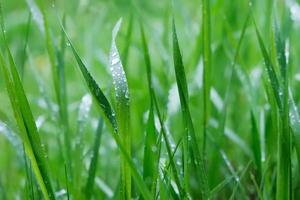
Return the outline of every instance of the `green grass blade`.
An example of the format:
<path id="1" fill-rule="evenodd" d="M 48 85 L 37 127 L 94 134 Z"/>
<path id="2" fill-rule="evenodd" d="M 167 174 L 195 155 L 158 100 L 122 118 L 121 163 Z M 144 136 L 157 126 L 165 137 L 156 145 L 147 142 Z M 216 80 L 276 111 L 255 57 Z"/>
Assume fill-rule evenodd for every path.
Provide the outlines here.
<path id="1" fill-rule="evenodd" d="M 83 198 L 83 194 L 81 189 L 82 186 L 79 184 L 82 179 L 82 175 L 84 171 L 84 166 L 82 161 L 84 158 L 84 139 L 85 127 L 89 119 L 89 114 L 91 109 L 92 103 L 92 98 L 90 94 L 85 94 L 81 99 L 78 110 L 77 123 L 77 129 L 75 139 L 75 146 L 73 150 L 73 155 L 77 155 L 72 160 L 72 173 L 73 171 L 72 183 L 73 195 L 78 198 Z"/>
<path id="2" fill-rule="evenodd" d="M 20 66 L 20 76 L 22 81 L 24 76 L 24 71 L 26 59 L 27 57 L 27 48 L 29 40 L 30 31 L 31 23 L 32 15 L 31 17 L 31 12 L 29 12 L 29 14 L 27 22 L 26 29 L 25 40 L 23 50 L 22 58 Z"/>
<path id="3" fill-rule="evenodd" d="M 63 132 L 64 138 L 65 158 L 67 166 L 70 172 L 72 172 L 71 168 L 71 141 L 70 137 L 68 117 L 67 104 L 67 94 L 65 81 L 64 62 L 65 40 L 65 36 L 63 32 L 61 34 L 61 47 L 60 49 L 56 46 L 51 34 L 51 29 L 50 31 L 49 24 L 47 14 L 45 9 L 43 7 L 42 12 L 45 34 L 45 41 L 50 63 L 55 94 L 59 109 L 58 114 L 59 124 Z M 71 173 L 69 178 L 72 178 L 72 173 Z"/>
<path id="4" fill-rule="evenodd" d="M 277 180 L 277 188 L 276 199 L 278 200 L 289 199 L 292 197 L 291 186 L 292 188 L 291 181 L 292 174 L 291 167 L 291 139 L 290 135 L 289 112 L 289 104 L 288 79 L 287 74 L 288 68 L 285 55 L 284 43 L 281 38 L 276 19 L 275 21 L 275 41 L 276 53 L 278 61 L 280 67 L 281 77 L 281 82 L 282 92 L 278 94 L 281 96 L 282 104 L 282 109 L 281 118 L 282 122 L 281 126 L 281 130 L 278 137 L 278 157 Z"/>
<path id="5" fill-rule="evenodd" d="M 143 165 L 144 179 L 146 183 L 151 190 L 152 187 L 152 192 L 155 196 L 155 192 L 156 186 L 155 174 L 157 174 L 158 169 L 158 165 L 156 159 L 157 155 L 157 151 L 158 149 L 156 145 L 157 141 L 157 135 L 155 127 L 154 116 L 153 100 L 152 95 L 153 91 L 151 74 L 151 65 L 149 55 L 148 48 L 143 27 L 141 26 L 141 34 L 143 47 L 144 57 L 145 63 L 146 61 L 147 77 L 149 90 L 150 102 L 150 106 L 147 125 L 146 130 L 146 134 L 144 152 L 144 161 Z"/>
<path id="6" fill-rule="evenodd" d="M 273 92 L 274 97 L 275 95 L 276 102 L 280 110 L 282 110 L 281 101 L 279 94 L 281 89 L 280 90 L 279 82 L 277 77 L 273 66 L 270 58 L 267 51 L 261 36 L 256 25 L 255 20 L 254 22 L 256 33 L 256 34 L 259 44 L 264 60 L 266 68 L 268 75 L 269 81 L 270 81 Z"/>
<path id="7" fill-rule="evenodd" d="M 153 105 L 156 111 L 159 121 L 161 128 L 161 133 L 166 145 L 166 148 L 168 156 L 170 160 L 170 164 L 173 172 L 175 182 L 179 190 L 181 196 L 185 196 L 186 192 L 182 186 L 179 177 L 179 175 L 174 159 L 173 159 L 171 147 L 169 139 L 167 135 L 166 129 L 162 118 L 154 90 L 153 88 L 152 79 L 151 65 L 149 53 L 145 37 L 144 31 L 142 25 L 141 26 L 141 34 L 143 46 L 145 65 L 146 63 L 147 77 L 148 84 L 150 96 L 150 107 L 153 102 Z M 158 169 L 157 167 L 157 173 L 155 174 L 158 174 Z M 157 161 L 158 163 L 159 159 L 159 157 Z M 153 188 L 155 188 L 154 185 Z"/>
<path id="8" fill-rule="evenodd" d="M 119 133 L 127 152 L 130 157 L 131 154 L 131 140 L 129 128 L 129 116 L 130 118 L 129 109 L 129 94 L 127 81 L 121 60 L 116 44 L 116 37 L 121 25 L 122 20 L 120 19 L 115 26 L 112 32 L 112 43 L 110 53 L 110 67 L 112 75 L 115 92 L 116 102 L 116 115 L 118 127 L 118 133 Z M 121 192 L 124 199 L 131 199 L 131 174 L 130 169 L 126 161 L 121 156 L 121 165 L 122 187 Z"/>
<path id="9" fill-rule="evenodd" d="M 210 78 L 211 68 L 211 30 L 210 25 L 211 27 L 210 20 L 210 1 L 208 0 L 203 0 L 202 9 L 202 17 L 203 23 L 202 21 L 203 39 L 202 38 L 203 46 L 203 57 L 204 61 L 203 72 L 203 139 L 202 143 L 203 143 L 202 149 L 203 147 L 203 152 L 202 152 L 205 156 L 205 148 L 207 129 L 209 117 L 210 103 L 210 94 L 211 82 Z"/>
<path id="10" fill-rule="evenodd" d="M 85 195 L 87 200 L 91 199 L 93 193 L 93 189 L 95 180 L 97 167 L 99 155 L 98 153 L 99 151 L 102 133 L 103 125 L 103 120 L 100 118 L 98 122 L 98 126 L 96 132 L 95 140 L 92 154 L 92 158 L 91 162 L 89 166 L 87 182 L 85 188 Z"/>
<path id="11" fill-rule="evenodd" d="M 295 145 L 296 150 L 298 159 L 298 164 L 300 161 L 300 118 L 298 109 L 296 105 L 291 91 L 289 92 L 289 96 L 290 102 L 289 100 L 290 114 L 289 112 L 290 118 L 290 123 L 293 133 L 293 142 Z"/>
<path id="12" fill-rule="evenodd" d="M 124 48 L 122 52 L 122 62 L 125 70 L 127 68 L 129 53 L 130 53 L 129 49 L 130 51 L 130 44 L 132 39 L 133 23 L 133 15 L 130 15 L 129 22 L 125 38 L 126 38 L 126 40 Z"/>
<path id="13" fill-rule="evenodd" d="M 290 134 L 289 113 L 288 98 L 288 90 L 287 69 L 286 60 L 284 52 L 284 48 L 275 22 L 275 40 L 276 52 L 281 71 L 281 76 L 279 81 L 277 77 L 269 55 L 266 49 L 257 27 L 255 21 L 254 22 L 257 36 L 259 43 L 265 62 L 265 64 L 270 82 L 280 113 L 280 129 L 278 135 L 278 146 L 277 165 L 278 163 L 277 172 L 277 184 L 276 199 L 289 199 L 291 196 L 291 169 Z"/>
<path id="14" fill-rule="evenodd" d="M 252 144 L 252 148 L 253 152 L 254 160 L 257 170 L 256 181 L 258 184 L 261 182 L 262 172 L 261 153 L 261 147 L 259 138 L 259 134 L 257 124 L 255 118 L 255 117 L 252 111 L 251 112 L 251 124 L 252 132 L 251 130 Z"/>
<path id="15" fill-rule="evenodd" d="M 89 72 L 75 49 L 68 36 L 64 29 L 63 25 L 61 23 L 61 27 L 65 34 L 66 38 L 70 45 L 73 54 L 78 64 L 79 69 L 80 69 L 86 83 L 91 93 L 96 100 L 96 102 L 101 109 L 104 116 L 104 119 L 108 121 L 107 126 L 111 132 L 113 137 L 119 148 L 122 155 L 128 164 L 131 170 L 132 175 L 136 183 L 137 187 L 143 196 L 147 200 L 151 200 L 151 195 L 149 191 L 137 169 L 132 160 L 130 155 L 127 152 L 127 150 L 122 141 L 120 137 L 116 134 L 118 130 L 117 124 L 114 112 L 109 102 L 103 92 Z"/>
<path id="16" fill-rule="evenodd" d="M 9 49 L 7 45 L 6 40 L 4 38 L 6 49 L 8 52 L 10 64 L 10 71 L 6 65 L 4 59 L 1 52 L 0 59 L 0 63 L 2 70 L 4 74 L 5 81 L 9 95 L 10 101 L 12 105 L 17 123 L 21 133 L 21 137 L 23 141 L 25 146 L 26 152 L 32 163 L 33 169 L 36 177 L 45 199 L 55 199 L 50 180 L 48 173 L 47 164 L 45 157 L 46 157 L 42 144 L 40 140 L 34 120 L 29 105 L 28 101 L 26 96 L 19 76 L 15 65 Z"/>
<path id="17" fill-rule="evenodd" d="M 196 137 L 194 128 L 191 116 L 188 103 L 188 92 L 187 85 L 182 58 L 179 47 L 178 41 L 175 24 L 173 19 L 173 55 L 176 79 L 181 106 L 183 120 L 184 122 L 185 133 L 183 142 L 186 150 L 184 157 L 186 157 L 185 164 L 185 169 L 189 170 L 188 166 L 186 161 L 188 157 L 191 157 L 192 161 L 195 164 L 196 168 L 194 172 L 197 177 L 196 181 L 198 182 L 201 192 L 202 197 L 203 199 L 207 198 L 209 194 L 208 183 L 204 160 L 201 154 L 200 155 L 200 150 L 197 141 L 197 137 Z M 187 170 L 185 173 L 189 173 Z"/>
<path id="18" fill-rule="evenodd" d="M 115 133 L 117 130 L 117 124 L 114 112 L 108 100 L 101 89 L 100 88 L 87 69 L 78 54 L 63 28 L 63 30 L 66 36 L 67 40 L 70 45 L 73 54 L 76 60 L 87 85 L 93 96 L 97 101 L 96 102 L 103 112 L 105 117 L 109 122 L 111 127 L 113 128 Z"/>
<path id="19" fill-rule="evenodd" d="M 55 199 L 54 193 L 51 184 L 48 172 L 48 167 L 46 159 L 46 155 L 44 151 L 31 110 L 19 75 L 8 45 L 6 39 L 4 20 L 2 10 L 2 5 L 0 1 L 0 14 L 1 26 L 4 43 L 5 48 L 8 54 L 9 68 L 6 66 L 5 61 L 1 52 L 0 55 L 0 63 L 4 76 L 9 96 L 14 112 L 17 123 L 20 130 L 27 154 L 31 161 L 35 175 L 43 194 L 45 199 Z"/>

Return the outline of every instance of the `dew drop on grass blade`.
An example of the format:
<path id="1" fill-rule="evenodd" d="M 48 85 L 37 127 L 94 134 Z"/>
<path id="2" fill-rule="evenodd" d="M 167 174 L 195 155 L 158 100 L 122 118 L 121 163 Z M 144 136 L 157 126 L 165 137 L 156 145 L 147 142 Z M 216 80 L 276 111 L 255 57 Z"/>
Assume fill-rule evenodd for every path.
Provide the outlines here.
<path id="1" fill-rule="evenodd" d="M 290 136 L 288 98 L 288 81 L 286 71 L 287 69 L 283 46 L 285 46 L 281 44 L 281 39 L 275 24 L 275 40 L 276 52 L 281 71 L 280 79 L 278 79 L 269 55 L 267 51 L 254 19 L 253 19 L 256 31 L 257 38 L 264 58 L 265 64 L 270 82 L 268 82 L 272 88 L 277 104 L 277 106 L 280 112 L 281 123 L 280 129 L 278 132 L 278 138 L 277 172 L 277 185 L 276 198 L 280 200 L 287 199 L 291 197 L 290 189 L 291 175 L 291 163 L 290 140 Z"/>
<path id="2" fill-rule="evenodd" d="M 132 175 L 136 183 L 136 185 L 139 190 L 144 198 L 144 199 L 149 200 L 151 199 L 151 195 L 138 171 L 137 167 L 135 166 L 131 157 L 127 152 L 126 148 L 123 144 L 120 137 L 117 133 L 118 129 L 117 125 L 116 116 L 108 100 L 92 76 L 79 56 L 77 52 L 67 34 L 61 22 L 60 24 L 61 28 L 65 35 L 68 43 L 77 62 L 79 68 L 90 91 L 93 96 L 96 100 L 97 105 L 101 108 L 102 114 L 103 112 L 105 122 L 107 122 L 107 128 L 111 131 L 109 131 L 117 144 L 119 148 L 122 155 L 128 164 L 131 170 Z"/>
<path id="3" fill-rule="evenodd" d="M 279 28 L 277 24 L 276 18 L 275 16 L 274 25 L 275 43 L 277 59 L 280 69 L 280 79 L 281 93 L 279 90 L 279 95 L 281 99 L 282 112 L 281 115 L 281 130 L 278 137 L 278 153 L 277 184 L 277 189 L 276 198 L 279 200 L 288 199 L 292 198 L 291 187 L 292 187 L 291 182 L 292 178 L 291 153 L 291 134 L 290 130 L 289 109 L 289 94 L 288 89 L 289 85 L 288 80 L 288 66 L 286 61 L 285 50 L 284 48 L 285 44 L 281 37 L 281 33 L 279 32 Z"/>
<path id="4" fill-rule="evenodd" d="M 116 102 L 116 115 L 118 127 L 118 132 L 124 145 L 129 156 L 131 155 L 131 140 L 129 128 L 129 94 L 127 81 L 121 60 L 116 44 L 116 37 L 119 31 L 123 19 L 120 19 L 115 26 L 112 32 L 112 42 L 109 59 L 110 63 L 110 67 L 112 75 L 114 87 Z M 130 169 L 124 158 L 121 157 L 121 167 L 122 185 L 121 192 L 124 199 L 131 199 L 131 174 Z"/>

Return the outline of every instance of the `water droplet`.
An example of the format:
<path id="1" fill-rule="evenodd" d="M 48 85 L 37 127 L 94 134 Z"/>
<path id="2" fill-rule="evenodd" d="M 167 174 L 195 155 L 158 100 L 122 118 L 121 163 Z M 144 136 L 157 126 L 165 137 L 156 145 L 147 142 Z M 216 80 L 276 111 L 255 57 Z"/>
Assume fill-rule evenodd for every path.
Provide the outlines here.
<path id="1" fill-rule="evenodd" d="M 111 65 L 117 65 L 115 64 L 119 63 L 119 58 L 117 58 L 113 57 L 111 61 Z"/>
<path id="2" fill-rule="evenodd" d="M 129 99 L 129 93 L 127 89 L 125 92 L 125 98 L 128 99 Z"/>
<path id="3" fill-rule="evenodd" d="M 117 56 L 117 52 L 115 50 L 112 54 L 112 57 L 116 57 Z"/>
<path id="4" fill-rule="evenodd" d="M 66 44 L 69 48 L 71 46 L 70 42 L 67 42 Z"/>
<path id="5" fill-rule="evenodd" d="M 151 147 L 151 151 L 155 153 L 156 151 L 157 153 L 157 149 L 156 145 L 154 145 Z"/>

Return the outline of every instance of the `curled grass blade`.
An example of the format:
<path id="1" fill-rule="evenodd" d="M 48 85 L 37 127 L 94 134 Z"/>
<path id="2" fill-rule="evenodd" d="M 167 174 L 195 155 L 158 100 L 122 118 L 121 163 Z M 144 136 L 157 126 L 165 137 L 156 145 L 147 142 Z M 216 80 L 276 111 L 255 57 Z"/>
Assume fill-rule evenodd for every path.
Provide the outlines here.
<path id="1" fill-rule="evenodd" d="M 110 53 L 110 67 L 113 79 L 114 88 L 115 92 L 116 104 L 116 116 L 118 127 L 118 133 L 122 140 L 127 152 L 130 157 L 131 154 L 131 140 L 129 128 L 129 120 L 130 116 L 129 111 L 129 94 L 127 81 L 121 60 L 116 44 L 116 38 L 119 31 L 121 25 L 122 19 L 120 19 L 115 26 L 112 32 L 112 43 Z M 126 161 L 121 156 L 121 165 L 122 187 L 121 192 L 124 199 L 131 199 L 131 174 L 130 169 Z"/>

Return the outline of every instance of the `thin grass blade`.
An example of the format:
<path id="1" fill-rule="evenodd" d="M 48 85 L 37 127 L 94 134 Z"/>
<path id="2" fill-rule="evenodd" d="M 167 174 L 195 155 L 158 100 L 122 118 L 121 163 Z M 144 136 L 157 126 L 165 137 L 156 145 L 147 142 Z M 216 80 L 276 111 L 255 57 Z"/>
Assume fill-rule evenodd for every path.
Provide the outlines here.
<path id="1" fill-rule="evenodd" d="M 186 171 L 183 173 L 189 173 L 189 168 L 188 164 L 186 163 L 188 158 L 190 158 L 195 166 L 195 171 L 190 171 L 196 174 L 191 174 L 192 177 L 195 176 L 200 188 L 201 194 L 203 199 L 208 198 L 209 193 L 207 176 L 205 166 L 203 155 L 200 150 L 197 142 L 197 138 L 195 134 L 194 126 L 192 120 L 188 103 L 188 92 L 187 85 L 182 58 L 179 47 L 178 41 L 175 24 L 173 19 L 173 55 L 175 71 L 178 90 L 181 105 L 182 115 L 185 130 L 183 142 L 185 150 L 185 167 L 184 165 Z M 187 175 L 186 178 L 187 180 L 189 175 Z"/>
<path id="2" fill-rule="evenodd" d="M 115 92 L 116 104 L 116 115 L 118 127 L 118 131 L 129 156 L 131 155 L 131 140 L 129 128 L 129 120 L 130 116 L 129 111 L 129 93 L 127 81 L 121 60 L 116 44 L 116 38 L 120 28 L 123 19 L 120 19 L 115 26 L 112 32 L 112 43 L 110 53 L 110 67 L 113 79 L 114 88 Z M 121 156 L 121 165 L 122 187 L 121 192 L 124 199 L 131 199 L 131 174 L 130 169 L 126 161 Z"/>
<path id="3" fill-rule="evenodd" d="M 99 117 L 98 126 L 96 132 L 95 141 L 92 154 L 92 158 L 91 162 L 89 166 L 87 182 L 85 188 L 85 195 L 87 200 L 91 199 L 93 193 L 93 189 L 95 181 L 97 167 L 99 155 L 98 153 L 99 151 L 102 133 L 103 125 L 103 120 L 100 118 Z"/>
<path id="4" fill-rule="evenodd" d="M 31 110 L 19 75 L 9 48 L 6 39 L 5 29 L 4 24 L 1 4 L 0 3 L 1 26 L 4 43 L 8 56 L 9 64 L 9 68 L 7 67 L 4 58 L 1 52 L 0 57 L 0 63 L 4 76 L 9 96 L 14 112 L 17 123 L 20 130 L 22 139 L 25 146 L 26 152 L 31 161 L 34 173 L 36 177 L 45 199 L 55 199 L 54 193 L 51 184 L 48 172 L 48 168 L 46 159 L 46 155 L 44 151 Z"/>

